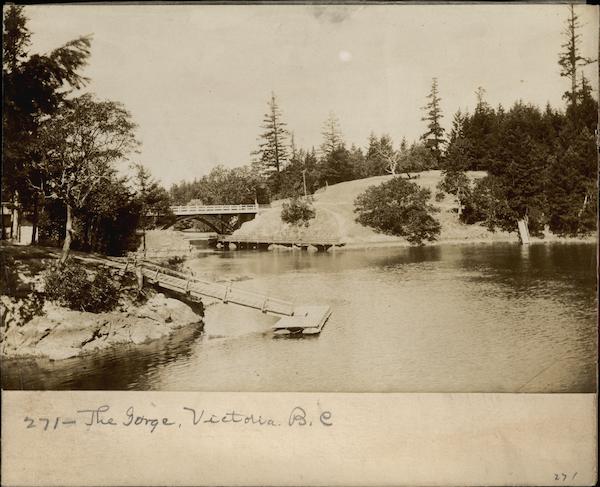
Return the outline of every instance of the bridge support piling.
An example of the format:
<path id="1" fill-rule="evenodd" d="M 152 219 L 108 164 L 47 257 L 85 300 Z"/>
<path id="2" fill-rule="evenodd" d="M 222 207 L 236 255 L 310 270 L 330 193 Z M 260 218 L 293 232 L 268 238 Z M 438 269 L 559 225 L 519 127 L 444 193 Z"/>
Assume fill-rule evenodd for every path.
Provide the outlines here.
<path id="1" fill-rule="evenodd" d="M 143 288 L 144 283 L 144 279 L 142 267 L 141 262 L 140 263 L 137 259 L 135 262 L 135 273 L 137 282 L 137 286 L 138 292 L 141 292 Z"/>

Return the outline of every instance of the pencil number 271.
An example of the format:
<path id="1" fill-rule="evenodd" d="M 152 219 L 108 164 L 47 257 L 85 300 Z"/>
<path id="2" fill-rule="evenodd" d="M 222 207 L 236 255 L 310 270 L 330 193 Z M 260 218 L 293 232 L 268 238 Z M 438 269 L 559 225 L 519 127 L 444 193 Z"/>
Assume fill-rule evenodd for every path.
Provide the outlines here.
<path id="1" fill-rule="evenodd" d="M 574 472 L 573 474 L 561 472 L 559 473 L 554 473 L 554 480 L 560 482 L 566 482 L 567 480 L 571 481 L 574 480 L 577 475 L 577 472 Z"/>

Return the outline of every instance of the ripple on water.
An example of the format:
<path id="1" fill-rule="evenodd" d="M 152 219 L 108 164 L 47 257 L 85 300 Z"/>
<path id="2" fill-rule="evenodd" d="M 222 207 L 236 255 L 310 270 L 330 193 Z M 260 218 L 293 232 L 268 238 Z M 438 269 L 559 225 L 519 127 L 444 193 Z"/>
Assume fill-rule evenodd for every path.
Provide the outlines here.
<path id="1" fill-rule="evenodd" d="M 241 391 L 303 391 L 494 392 L 588 392 L 596 390 L 595 363 L 597 355 L 595 245 L 533 245 L 526 248 L 517 245 L 503 244 L 496 245 L 442 246 L 419 249 L 385 249 L 328 254 L 235 252 L 204 256 L 187 263 L 198 274 L 239 281 L 234 285 L 304 304 L 326 303 L 334 312 L 320 335 L 309 340 L 275 339 L 269 329 L 277 318 L 229 305 L 215 305 L 206 309 L 204 331 L 180 332 L 171 337 L 144 346 L 118 349 L 97 356 L 54 363 L 38 361 L 2 365 L 3 387 L 37 389 L 139 389 Z M 252 280 L 239 280 L 239 276 L 253 276 Z"/>

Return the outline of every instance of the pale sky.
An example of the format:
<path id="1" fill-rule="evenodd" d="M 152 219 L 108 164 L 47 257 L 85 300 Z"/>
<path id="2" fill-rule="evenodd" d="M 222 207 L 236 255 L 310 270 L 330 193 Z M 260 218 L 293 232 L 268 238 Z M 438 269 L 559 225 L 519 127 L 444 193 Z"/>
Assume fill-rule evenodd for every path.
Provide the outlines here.
<path id="1" fill-rule="evenodd" d="M 80 35 L 93 34 L 91 61 L 83 73 L 93 81 L 84 89 L 102 98 L 123 102 L 138 125 L 137 134 L 143 146 L 133 160 L 143 163 L 166 185 L 203 176 L 215 165 L 238 166 L 250 162 L 271 91 L 275 92 L 288 128 L 294 132 L 297 147 L 320 146 L 322 126 L 331 110 L 338 116 L 345 141 L 365 147 L 370 132 L 390 134 L 397 146 L 404 135 L 410 142 L 425 131 L 420 107 L 424 106 L 433 76 L 438 78 L 446 129 L 456 109 L 474 108 L 476 87 L 484 86 L 488 103 L 508 107 L 518 99 L 543 106 L 549 101 L 554 107 L 563 107 L 562 93 L 570 87 L 567 79 L 560 77 L 557 59 L 568 9 L 566 5 L 367 5 L 339 6 L 279 5 L 82 5 L 26 6 L 25 11 L 32 33 L 32 52 L 45 52 Z M 575 8 L 582 23 L 583 55 L 598 57 L 598 7 L 580 5 Z M 597 90 L 597 64 L 585 68 L 588 77 Z"/>

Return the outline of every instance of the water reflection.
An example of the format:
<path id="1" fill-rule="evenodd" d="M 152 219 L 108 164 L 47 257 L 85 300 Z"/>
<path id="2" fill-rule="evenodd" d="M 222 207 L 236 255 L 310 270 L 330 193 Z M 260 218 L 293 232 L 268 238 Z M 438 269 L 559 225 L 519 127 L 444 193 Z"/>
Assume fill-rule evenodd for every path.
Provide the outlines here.
<path id="1" fill-rule="evenodd" d="M 198 327 L 191 326 L 176 331 L 173 335 L 149 343 L 136 346 L 120 346 L 85 357 L 54 361 L 46 359 L 19 359 L 2 362 L 2 384 L 5 389 L 47 390 L 62 389 L 87 390 L 128 389 L 152 389 L 152 384 L 148 383 L 148 378 L 152 371 L 171 361 L 185 361 L 191 354 L 193 343 L 202 333 Z"/>
<path id="2" fill-rule="evenodd" d="M 197 273 L 214 279 L 237 280 L 236 285 L 303 304 L 329 303 L 334 312 L 320 336 L 297 339 L 276 339 L 269 329 L 277 319 L 230 305 L 217 305 L 207 309 L 205 333 L 182 329 L 176 336 L 147 345 L 111 351 L 95 357 L 54 363 L 43 361 L 2 364 L 4 388 L 79 389 L 116 389 L 288 391 L 513 392 L 590 392 L 596 389 L 595 364 L 597 353 L 596 322 L 596 246 L 588 244 L 496 245 L 447 245 L 430 247 L 357 250 L 334 253 L 281 253 L 241 251 L 204 255 L 187 264 Z"/>

